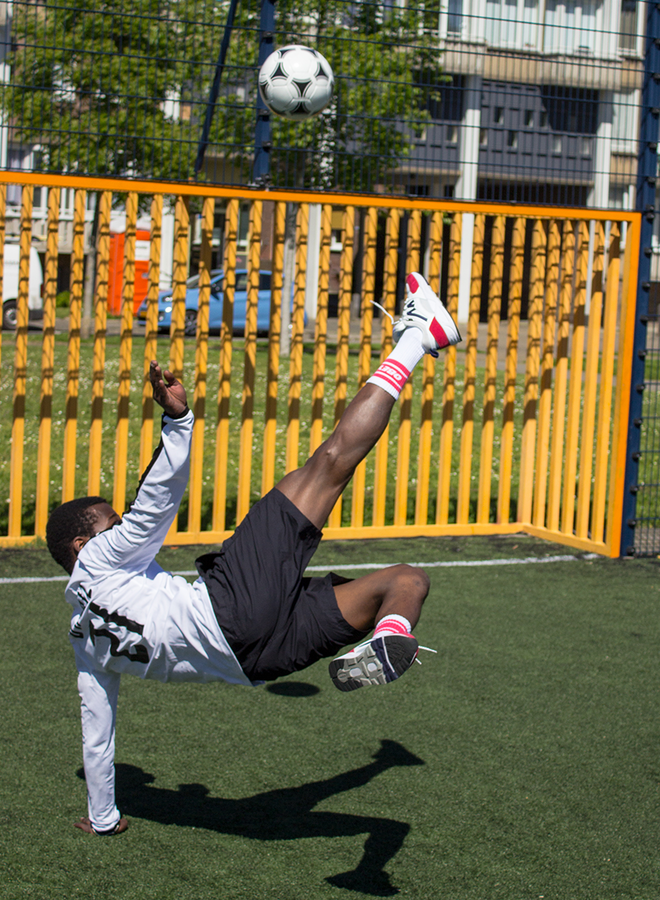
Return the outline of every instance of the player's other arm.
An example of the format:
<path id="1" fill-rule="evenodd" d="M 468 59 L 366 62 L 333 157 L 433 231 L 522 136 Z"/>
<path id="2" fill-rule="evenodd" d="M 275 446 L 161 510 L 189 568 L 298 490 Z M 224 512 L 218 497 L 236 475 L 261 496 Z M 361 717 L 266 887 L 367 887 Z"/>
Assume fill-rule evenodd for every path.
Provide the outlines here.
<path id="1" fill-rule="evenodd" d="M 73 825 L 85 832 L 106 835 L 122 833 L 128 826 L 127 820 L 121 816 L 115 802 L 115 773 L 114 766 L 116 713 L 120 676 L 106 671 L 94 671 L 81 667 L 79 671 L 78 688 L 81 700 L 81 715 L 83 742 L 83 758 L 88 797 L 88 816 L 82 818 Z"/>
<path id="2" fill-rule="evenodd" d="M 155 360 L 151 362 L 149 375 L 155 400 L 163 409 L 163 429 L 160 442 L 148 467 L 141 479 L 136 498 L 128 511 L 100 540 L 91 544 L 85 562 L 93 570 L 95 558 L 105 566 L 109 564 L 116 567 L 138 565 L 150 560 L 160 548 L 170 526 L 175 517 L 188 481 L 192 432 L 194 418 L 187 405 L 186 391 L 181 383 L 168 371 L 163 372 Z"/>

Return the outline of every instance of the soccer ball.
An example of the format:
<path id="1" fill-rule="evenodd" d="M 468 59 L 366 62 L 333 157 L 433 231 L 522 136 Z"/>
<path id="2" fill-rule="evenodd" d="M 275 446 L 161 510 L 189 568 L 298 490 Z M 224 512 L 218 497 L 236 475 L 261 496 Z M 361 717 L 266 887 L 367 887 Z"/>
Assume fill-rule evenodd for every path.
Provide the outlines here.
<path id="1" fill-rule="evenodd" d="M 314 49 L 299 45 L 288 45 L 272 53 L 264 62 L 259 72 L 258 83 L 261 96 L 267 107 L 274 113 L 291 120 L 303 120 L 318 114 L 327 106 L 331 99 L 334 87 L 334 76 L 331 68 L 324 56 Z"/>

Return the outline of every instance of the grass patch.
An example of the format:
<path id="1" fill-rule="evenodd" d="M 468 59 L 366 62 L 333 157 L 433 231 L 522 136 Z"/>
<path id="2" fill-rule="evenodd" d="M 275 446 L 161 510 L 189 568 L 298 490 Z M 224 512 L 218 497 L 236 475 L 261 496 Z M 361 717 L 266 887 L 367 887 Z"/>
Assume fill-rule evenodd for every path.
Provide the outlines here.
<path id="1" fill-rule="evenodd" d="M 85 811 L 85 788 L 80 776 L 80 728 L 73 655 L 67 641 L 68 613 L 61 584 L 3 585 L 0 608 L 5 628 L 0 668 L 3 687 L 2 764 L 0 771 L 0 899 L 87 897 L 93 900 L 218 900 L 349 898 L 384 896 L 396 888 L 402 897 L 462 900 L 655 900 L 660 893 L 659 810 L 660 623 L 657 561 L 595 560 L 540 565 L 428 569 L 433 585 L 417 634 L 422 643 L 440 650 L 389 688 L 343 695 L 333 689 L 323 663 L 276 683 L 276 690 L 210 685 L 162 685 L 124 677 L 119 701 L 117 754 L 119 794 L 132 828 L 112 841 L 82 835 L 70 824 Z M 523 536 L 492 539 L 434 539 L 326 543 L 318 550 L 314 563 L 426 561 L 564 554 L 568 550 Z M 60 574 L 43 549 L 0 551 L 0 575 Z M 192 569 L 195 548 L 163 550 L 161 561 L 170 568 Z"/>

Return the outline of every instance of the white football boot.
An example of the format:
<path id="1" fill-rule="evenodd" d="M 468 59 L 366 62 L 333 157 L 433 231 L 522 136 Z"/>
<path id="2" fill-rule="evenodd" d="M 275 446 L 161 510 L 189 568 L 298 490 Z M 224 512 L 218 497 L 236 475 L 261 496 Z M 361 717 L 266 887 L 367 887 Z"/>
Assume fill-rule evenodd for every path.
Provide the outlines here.
<path id="1" fill-rule="evenodd" d="M 407 299 L 404 304 L 401 317 L 393 326 L 393 342 L 397 343 L 404 331 L 415 326 L 422 334 L 422 346 L 426 352 L 437 358 L 439 350 L 458 343 L 462 338 L 454 321 L 439 298 L 431 289 L 427 282 L 421 274 L 415 272 L 407 275 Z"/>
<path id="2" fill-rule="evenodd" d="M 419 648 L 417 640 L 412 636 L 386 634 L 382 636 L 372 637 L 357 646 L 352 650 L 332 661 L 329 666 L 329 672 L 335 686 L 342 691 L 351 691 L 364 686 L 382 685 L 398 679 L 415 661 Z"/>

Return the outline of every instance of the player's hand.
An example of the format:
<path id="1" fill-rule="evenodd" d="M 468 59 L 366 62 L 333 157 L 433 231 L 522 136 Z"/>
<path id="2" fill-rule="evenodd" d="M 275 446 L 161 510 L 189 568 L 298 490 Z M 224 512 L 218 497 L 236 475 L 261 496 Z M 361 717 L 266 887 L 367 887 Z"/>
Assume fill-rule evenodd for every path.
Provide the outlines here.
<path id="1" fill-rule="evenodd" d="M 75 827 L 86 833 L 95 834 L 90 821 L 88 817 L 81 817 L 78 822 L 73 823 Z M 128 827 L 128 822 L 126 818 L 121 817 L 116 827 L 111 834 L 118 834 L 124 832 Z"/>
<path id="2" fill-rule="evenodd" d="M 162 371 L 156 360 L 152 360 L 150 364 L 149 377 L 152 386 L 154 399 L 163 409 L 165 414 L 177 419 L 188 411 L 186 391 L 182 384 L 169 370 Z"/>

